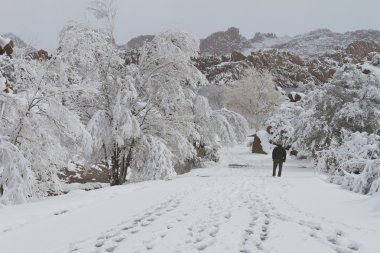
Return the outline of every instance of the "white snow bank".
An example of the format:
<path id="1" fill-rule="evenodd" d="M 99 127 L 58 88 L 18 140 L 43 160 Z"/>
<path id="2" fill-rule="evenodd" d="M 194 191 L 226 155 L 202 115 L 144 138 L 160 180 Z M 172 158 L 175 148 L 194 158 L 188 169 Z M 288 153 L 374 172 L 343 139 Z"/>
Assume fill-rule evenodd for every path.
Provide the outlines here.
<path id="1" fill-rule="evenodd" d="M 88 191 L 107 187 L 110 185 L 107 183 L 94 183 L 90 182 L 83 184 L 79 183 L 63 184 L 61 188 L 64 193 L 69 193 L 77 190 L 81 190 Z"/>
<path id="2" fill-rule="evenodd" d="M 380 212 L 380 192 L 378 192 L 374 194 L 368 201 L 370 208 L 375 212 Z"/>
<path id="3" fill-rule="evenodd" d="M 270 155 L 262 155 L 252 154 L 246 145 L 221 149 L 220 163 L 208 168 L 197 169 L 169 181 L 154 181 L 111 187 L 89 192 L 75 190 L 70 194 L 50 198 L 31 203 L 0 208 L 0 251 L 16 253 L 60 253 L 75 252 L 79 253 L 98 252 L 208 252 L 212 253 L 251 252 L 285 253 L 304 252 L 312 253 L 347 252 L 373 253 L 378 251 L 380 220 L 379 193 L 373 197 L 352 193 L 318 179 L 311 168 L 311 164 L 304 161 L 290 160 L 284 165 L 282 178 L 272 178 L 272 163 Z M 236 162 L 253 165 L 245 168 L 228 168 L 227 165 Z M 374 212 L 368 203 L 373 204 L 377 212 Z"/>

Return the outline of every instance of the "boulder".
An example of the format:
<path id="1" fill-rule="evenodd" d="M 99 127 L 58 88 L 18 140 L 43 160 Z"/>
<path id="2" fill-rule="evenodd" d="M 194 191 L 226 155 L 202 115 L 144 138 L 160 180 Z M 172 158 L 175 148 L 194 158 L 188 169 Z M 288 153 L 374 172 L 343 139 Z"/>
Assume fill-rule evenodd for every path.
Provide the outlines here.
<path id="1" fill-rule="evenodd" d="M 303 97 L 299 94 L 295 92 L 292 92 L 288 94 L 289 101 L 292 102 L 297 102 L 301 100 L 302 98 Z"/>
<path id="2" fill-rule="evenodd" d="M 252 153 L 265 154 L 267 154 L 263 149 L 260 138 L 255 134 L 254 136 L 254 140 L 252 144 Z"/>
<path id="3" fill-rule="evenodd" d="M 231 61 L 235 62 L 242 61 L 246 60 L 246 56 L 241 53 L 237 51 L 233 51 L 231 54 Z"/>
<path id="4" fill-rule="evenodd" d="M 29 53 L 29 57 L 32 59 L 41 61 L 45 61 L 51 58 L 48 53 L 47 51 L 41 49 L 41 50 L 36 51 Z"/>

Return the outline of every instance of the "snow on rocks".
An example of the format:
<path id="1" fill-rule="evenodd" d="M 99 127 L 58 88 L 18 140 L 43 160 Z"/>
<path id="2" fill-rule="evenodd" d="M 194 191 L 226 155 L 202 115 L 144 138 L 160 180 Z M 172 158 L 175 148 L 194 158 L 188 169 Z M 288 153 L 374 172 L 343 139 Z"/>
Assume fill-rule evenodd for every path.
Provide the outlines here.
<path id="1" fill-rule="evenodd" d="M 3 55 L 5 52 L 9 57 L 13 52 L 13 48 L 14 46 L 13 41 L 0 35 L 0 55 Z"/>
<path id="2" fill-rule="evenodd" d="M 269 141 L 269 135 L 266 131 L 262 130 L 260 132 L 259 130 L 256 134 L 261 141 L 261 145 L 263 149 L 264 152 L 268 154 L 271 154 L 271 150 L 273 149 L 274 145 L 270 144 Z"/>

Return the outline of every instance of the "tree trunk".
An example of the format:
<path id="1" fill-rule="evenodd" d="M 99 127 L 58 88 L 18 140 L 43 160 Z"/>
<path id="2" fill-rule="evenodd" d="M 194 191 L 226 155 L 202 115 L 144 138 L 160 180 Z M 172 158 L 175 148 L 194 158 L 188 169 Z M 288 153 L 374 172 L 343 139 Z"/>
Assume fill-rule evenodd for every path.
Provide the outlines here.
<path id="1" fill-rule="evenodd" d="M 130 146 L 126 159 L 125 158 L 125 154 L 123 157 L 122 173 L 121 174 L 120 181 L 121 183 L 119 184 L 122 184 L 126 182 L 127 171 L 130 166 L 131 162 L 132 162 L 133 154 L 133 150 L 135 143 L 135 139 L 133 139 Z"/>
<path id="2" fill-rule="evenodd" d="M 111 176 L 110 185 L 112 186 L 121 184 L 120 183 L 119 177 L 120 171 L 120 163 L 119 159 L 120 149 L 117 144 L 114 144 L 113 153 L 111 159 L 112 163 L 111 166 Z"/>
<path id="3" fill-rule="evenodd" d="M 126 181 L 127 171 L 132 161 L 133 155 L 133 149 L 135 144 L 135 140 L 133 139 L 130 146 L 127 154 L 124 153 L 125 148 L 120 148 L 116 143 L 113 149 L 113 154 L 111 160 L 112 160 L 111 169 L 111 175 L 110 184 L 111 186 L 124 184 Z"/>

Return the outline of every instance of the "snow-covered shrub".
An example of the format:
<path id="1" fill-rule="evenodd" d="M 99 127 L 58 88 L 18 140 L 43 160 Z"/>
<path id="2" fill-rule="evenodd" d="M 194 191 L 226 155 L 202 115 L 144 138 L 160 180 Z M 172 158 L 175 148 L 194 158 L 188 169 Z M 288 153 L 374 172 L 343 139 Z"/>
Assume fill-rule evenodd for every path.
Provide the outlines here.
<path id="1" fill-rule="evenodd" d="M 316 168 L 320 171 L 331 175 L 331 181 L 340 184 L 344 187 L 353 191 L 365 194 L 372 192 L 378 191 L 380 179 L 380 137 L 379 135 L 355 132 L 353 133 L 343 130 L 343 136 L 341 141 L 334 138 L 329 149 L 318 152 L 316 162 Z"/>
<path id="2" fill-rule="evenodd" d="M 36 182 L 32 169 L 28 160 L 24 158 L 23 154 L 19 149 L 3 136 L 0 136 L 0 204 L 6 204 L 21 203 L 25 201 L 28 197 L 32 197 L 36 195 L 35 190 L 35 186 Z"/>
<path id="3" fill-rule="evenodd" d="M 329 175 L 332 182 L 341 184 L 347 189 L 366 194 L 378 188 L 379 169 L 377 160 L 379 156 L 380 114 L 380 81 L 378 76 L 370 74 L 364 74 L 357 66 L 348 64 L 339 69 L 329 83 L 318 87 L 311 91 L 299 102 L 292 121 L 294 128 L 293 145 L 303 153 L 313 157 L 318 170 Z"/>
<path id="4" fill-rule="evenodd" d="M 372 65 L 376 67 L 380 67 L 380 54 L 375 54 L 377 55 L 374 55 L 372 59 L 371 64 Z"/>
<path id="5" fill-rule="evenodd" d="M 283 146 L 286 147 L 291 146 L 292 142 L 291 143 L 294 133 L 294 129 L 293 127 L 287 118 L 282 116 L 281 114 L 276 114 L 276 116 L 271 118 L 267 120 L 266 124 L 269 135 L 268 137 L 270 142 L 274 144 L 278 142 L 278 141 L 282 141 L 283 142 Z"/>
<path id="6" fill-rule="evenodd" d="M 380 130 L 380 82 L 375 76 L 363 74 L 355 65 L 348 65 L 338 70 L 330 83 L 320 86 L 309 93 L 304 99 L 299 102 L 302 109 L 298 111 L 292 123 L 294 124 L 296 138 L 295 143 L 298 149 L 308 151 L 310 155 L 314 155 L 316 151 L 324 150 L 330 146 L 332 138 L 341 138 L 342 128 L 352 132 L 363 132 L 379 134 Z"/>

